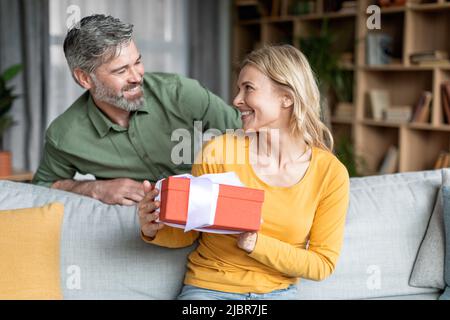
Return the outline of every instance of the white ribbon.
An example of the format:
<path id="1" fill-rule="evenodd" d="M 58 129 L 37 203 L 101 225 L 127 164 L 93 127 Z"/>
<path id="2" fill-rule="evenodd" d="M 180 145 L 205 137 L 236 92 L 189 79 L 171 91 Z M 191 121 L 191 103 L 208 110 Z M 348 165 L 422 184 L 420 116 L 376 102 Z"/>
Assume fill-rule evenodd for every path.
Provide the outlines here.
<path id="1" fill-rule="evenodd" d="M 164 223 L 167 225 L 179 228 L 184 228 L 185 233 L 192 230 L 215 233 L 231 234 L 242 233 L 237 231 L 204 229 L 214 224 L 217 202 L 219 194 L 219 184 L 223 184 L 235 186 L 244 186 L 234 172 L 226 172 L 228 173 L 216 174 L 207 174 L 197 177 L 187 174 L 173 176 L 173 177 L 186 178 L 190 178 L 190 185 L 188 209 L 186 224 L 184 225 L 169 223 Z M 160 201 L 161 186 L 164 179 L 161 179 L 154 185 L 160 192 L 154 201 Z M 159 212 L 159 207 L 156 211 Z"/>

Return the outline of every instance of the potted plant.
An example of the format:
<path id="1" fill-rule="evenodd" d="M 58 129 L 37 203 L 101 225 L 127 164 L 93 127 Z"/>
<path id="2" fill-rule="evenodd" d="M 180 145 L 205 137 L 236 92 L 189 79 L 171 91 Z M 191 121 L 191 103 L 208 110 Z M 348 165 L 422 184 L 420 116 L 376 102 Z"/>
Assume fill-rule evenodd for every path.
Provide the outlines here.
<path id="1" fill-rule="evenodd" d="M 364 175 L 364 173 L 367 173 L 367 164 L 364 158 L 357 154 L 353 146 L 351 141 L 347 137 L 343 136 L 337 141 L 335 149 L 335 153 L 337 158 L 344 164 L 348 171 L 350 177 L 358 177 Z"/>
<path id="2" fill-rule="evenodd" d="M 330 118 L 331 112 L 328 98 L 332 92 L 337 100 L 337 104 L 336 109 L 341 111 L 338 116 L 348 118 L 353 117 L 354 112 L 353 103 L 353 73 L 343 69 L 340 62 L 342 54 L 333 49 L 333 43 L 337 42 L 336 36 L 330 32 L 328 20 L 324 19 L 319 33 L 308 37 L 299 39 L 300 48 L 307 58 L 318 79 L 318 84 L 321 96 L 321 110 L 323 117 L 323 122 L 331 129 Z M 353 147 L 351 140 L 343 136 L 336 140 L 335 153 L 338 158 L 348 169 L 350 176 L 360 176 L 358 169 L 364 172 L 366 165 L 364 159 L 358 156 Z"/>
<path id="3" fill-rule="evenodd" d="M 336 36 L 330 32 L 328 20 L 324 18 L 319 34 L 303 38 L 300 38 L 299 42 L 301 50 L 307 58 L 318 79 L 318 84 L 321 96 L 321 110 L 323 117 L 323 122 L 331 129 L 330 118 L 331 112 L 328 98 L 330 93 L 334 93 L 334 95 L 337 99 L 338 104 L 345 104 L 347 108 L 352 105 L 353 95 L 353 82 L 352 73 L 343 69 L 340 65 L 340 61 L 342 54 L 336 51 L 333 47 L 333 43 L 337 42 Z"/>
<path id="4" fill-rule="evenodd" d="M 12 171 L 11 158 L 11 154 L 9 151 L 5 151 L 3 147 L 3 136 L 7 129 L 14 124 L 13 118 L 8 114 L 11 109 L 14 101 L 18 96 L 13 94 L 14 86 L 7 86 L 7 83 L 11 80 L 21 71 L 22 67 L 19 63 L 6 69 L 0 76 L 0 176 L 7 176 L 11 175 Z"/>
<path id="5" fill-rule="evenodd" d="M 336 54 L 333 54 L 332 46 L 334 39 L 328 28 L 328 20 L 324 19 L 319 35 L 313 35 L 299 39 L 299 44 L 301 50 L 307 58 L 314 72 L 318 79 L 318 83 L 321 99 L 321 106 L 322 120 L 331 130 L 331 114 L 328 99 L 328 93 L 333 82 L 333 77 L 338 65 L 338 59 Z"/>

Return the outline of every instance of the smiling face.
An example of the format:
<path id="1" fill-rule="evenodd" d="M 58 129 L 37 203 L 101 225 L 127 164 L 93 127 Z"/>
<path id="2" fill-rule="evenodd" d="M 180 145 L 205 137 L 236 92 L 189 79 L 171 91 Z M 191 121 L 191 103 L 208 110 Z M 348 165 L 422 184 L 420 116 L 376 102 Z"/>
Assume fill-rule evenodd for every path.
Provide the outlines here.
<path id="1" fill-rule="evenodd" d="M 238 81 L 238 93 L 233 102 L 234 106 L 240 111 L 242 115 L 243 129 L 246 131 L 250 130 L 258 132 L 261 128 L 280 129 L 288 129 L 292 110 L 292 100 L 287 93 L 282 91 L 274 82 L 255 67 L 251 65 L 247 65 L 241 70 Z"/>
<path id="2" fill-rule="evenodd" d="M 108 103 L 114 106 L 127 111 L 133 111 L 138 109 L 143 106 L 144 100 L 143 85 L 144 67 L 141 60 L 141 56 L 134 42 L 132 40 L 121 48 L 119 55 L 115 57 L 110 61 L 101 65 L 90 75 L 91 79 L 91 84 L 90 89 L 94 99 Z"/>

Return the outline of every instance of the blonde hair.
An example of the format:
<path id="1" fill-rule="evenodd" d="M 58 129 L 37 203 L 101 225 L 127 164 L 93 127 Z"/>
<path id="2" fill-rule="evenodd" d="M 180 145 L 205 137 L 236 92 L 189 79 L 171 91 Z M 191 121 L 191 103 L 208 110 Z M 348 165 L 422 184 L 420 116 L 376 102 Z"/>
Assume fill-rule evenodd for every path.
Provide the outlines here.
<path id="1" fill-rule="evenodd" d="M 293 109 L 290 127 L 293 135 L 300 135 L 308 146 L 315 146 L 332 152 L 334 141 L 331 132 L 320 119 L 320 95 L 316 80 L 309 64 L 305 56 L 297 49 L 290 45 L 279 45 L 275 46 L 268 46 L 255 50 L 246 56 L 241 65 L 241 69 L 248 65 L 252 65 L 289 93 L 293 100 Z"/>

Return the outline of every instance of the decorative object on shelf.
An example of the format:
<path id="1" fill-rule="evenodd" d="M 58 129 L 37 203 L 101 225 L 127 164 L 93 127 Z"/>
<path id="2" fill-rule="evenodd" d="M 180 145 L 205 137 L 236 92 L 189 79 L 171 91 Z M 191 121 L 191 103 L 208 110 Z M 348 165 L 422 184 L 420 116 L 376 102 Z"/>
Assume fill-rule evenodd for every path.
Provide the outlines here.
<path id="1" fill-rule="evenodd" d="M 393 49 L 393 37 L 387 33 L 379 32 L 371 32 L 367 34 L 366 41 L 366 61 L 367 65 L 383 65 L 392 63 Z"/>
<path id="2" fill-rule="evenodd" d="M 388 122 L 399 123 L 407 123 L 411 121 L 412 111 L 412 106 L 391 106 L 384 111 L 384 120 Z"/>
<path id="3" fill-rule="evenodd" d="M 7 86 L 7 82 L 11 80 L 22 70 L 22 66 L 18 64 L 12 66 L 4 71 L 0 76 L 0 176 L 8 176 L 12 174 L 11 154 L 9 151 L 3 150 L 3 136 L 7 129 L 14 124 L 13 118 L 8 114 L 11 109 L 14 101 L 18 96 L 13 94 L 14 86 Z"/>
<path id="4" fill-rule="evenodd" d="M 437 159 L 433 168 L 435 169 L 439 169 L 446 168 L 450 167 L 450 152 L 446 151 L 441 151 L 439 154 Z"/>
<path id="5" fill-rule="evenodd" d="M 410 55 L 410 63 L 421 66 L 450 66 L 450 60 L 448 60 L 448 52 L 441 50 L 430 50 L 424 51 L 414 53 Z"/>
<path id="6" fill-rule="evenodd" d="M 407 0 L 378 0 L 378 4 L 380 7 L 385 8 L 395 6 L 405 6 Z M 408 0 L 410 1 L 412 0 Z"/>
<path id="7" fill-rule="evenodd" d="M 378 173 L 381 175 L 386 174 L 390 174 L 395 173 L 397 172 L 399 152 L 398 151 L 398 147 L 391 145 L 386 153 L 386 154 L 383 160 Z"/>
<path id="8" fill-rule="evenodd" d="M 420 97 L 415 106 L 413 114 L 411 121 L 413 122 L 422 123 L 428 123 L 430 118 L 431 110 L 432 93 L 429 91 L 423 91 L 420 96 Z"/>
<path id="9" fill-rule="evenodd" d="M 369 94 L 371 110 L 371 115 L 373 119 L 379 121 L 383 120 L 383 116 L 390 106 L 390 96 L 388 91 L 387 90 L 377 89 L 371 89 L 373 90 L 369 90 Z"/>
<path id="10" fill-rule="evenodd" d="M 441 96 L 443 112 L 443 123 L 448 124 L 450 124 L 450 81 L 448 81 L 441 84 Z"/>

